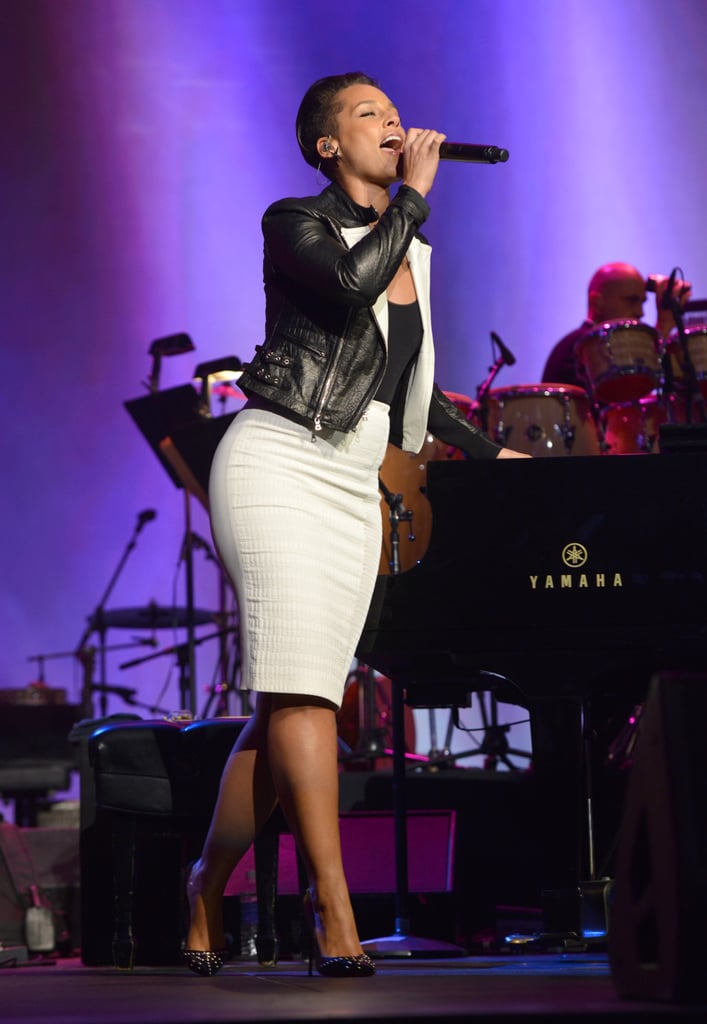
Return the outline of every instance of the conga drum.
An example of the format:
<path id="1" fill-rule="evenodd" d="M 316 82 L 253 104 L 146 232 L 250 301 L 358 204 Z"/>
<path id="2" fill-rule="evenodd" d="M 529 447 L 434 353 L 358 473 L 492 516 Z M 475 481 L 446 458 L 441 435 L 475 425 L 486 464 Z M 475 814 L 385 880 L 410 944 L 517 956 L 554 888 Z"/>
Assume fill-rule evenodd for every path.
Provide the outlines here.
<path id="1" fill-rule="evenodd" d="M 685 342 L 690 363 L 694 369 L 696 381 L 702 395 L 707 398 L 707 325 L 696 324 L 685 328 L 684 332 Z M 678 330 L 674 329 L 670 334 L 666 343 L 666 350 L 670 363 L 674 383 L 678 387 L 685 387 L 685 368 L 683 347 Z"/>
<path id="2" fill-rule="evenodd" d="M 550 384 L 513 386 L 489 390 L 485 398 L 485 417 L 489 436 L 500 445 L 537 457 L 601 454 L 599 436 L 587 391 L 574 385 Z"/>
<path id="3" fill-rule="evenodd" d="M 661 374 L 661 337 L 654 328 L 642 322 L 633 320 L 611 320 L 599 324 L 576 344 L 575 356 L 580 375 L 586 379 L 588 390 L 594 399 L 602 405 L 636 400 L 649 394 L 659 386 Z"/>
<path id="4" fill-rule="evenodd" d="M 669 396 L 650 395 L 633 402 L 611 404 L 602 409 L 601 416 L 605 453 L 613 455 L 630 454 L 655 454 L 660 452 L 660 426 L 669 423 L 687 423 L 687 403 L 684 395 L 674 393 Z M 692 423 L 700 421 L 697 395 L 693 401 Z"/>
<path id="5" fill-rule="evenodd" d="M 659 431 L 660 425 L 667 422 L 667 412 L 664 405 L 654 396 L 647 396 L 634 402 L 618 403 L 606 406 L 602 411 L 603 438 L 607 454 L 615 455 L 628 454 L 653 454 L 659 452 Z"/>

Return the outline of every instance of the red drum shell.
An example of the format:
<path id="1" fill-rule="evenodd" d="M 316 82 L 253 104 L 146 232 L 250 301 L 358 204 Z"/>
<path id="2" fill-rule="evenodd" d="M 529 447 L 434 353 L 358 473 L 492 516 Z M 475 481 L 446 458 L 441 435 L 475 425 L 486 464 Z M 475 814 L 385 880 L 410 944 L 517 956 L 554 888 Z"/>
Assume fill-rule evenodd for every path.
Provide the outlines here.
<path id="1" fill-rule="evenodd" d="M 660 335 L 653 327 L 636 320 L 612 320 L 599 324 L 577 344 L 575 354 L 579 375 L 587 380 L 587 389 L 596 401 L 603 404 L 608 404 L 632 401 L 648 395 L 659 385 L 661 374 L 660 349 L 661 344 Z"/>
<path id="2" fill-rule="evenodd" d="M 604 439 L 607 454 L 613 455 L 632 454 L 653 454 L 659 452 L 659 426 L 667 422 L 667 413 L 663 404 L 653 397 L 645 397 L 632 402 L 611 404 L 602 410 L 602 419 Z"/>
<path id="3" fill-rule="evenodd" d="M 604 407 L 601 414 L 603 437 L 606 455 L 634 454 L 655 454 L 660 452 L 659 433 L 661 426 L 668 423 L 687 423 L 687 404 L 684 396 L 676 393 L 669 397 L 653 395 L 642 398 L 634 402 L 618 403 Z M 699 422 L 700 412 L 697 397 L 693 404 L 692 422 Z"/>

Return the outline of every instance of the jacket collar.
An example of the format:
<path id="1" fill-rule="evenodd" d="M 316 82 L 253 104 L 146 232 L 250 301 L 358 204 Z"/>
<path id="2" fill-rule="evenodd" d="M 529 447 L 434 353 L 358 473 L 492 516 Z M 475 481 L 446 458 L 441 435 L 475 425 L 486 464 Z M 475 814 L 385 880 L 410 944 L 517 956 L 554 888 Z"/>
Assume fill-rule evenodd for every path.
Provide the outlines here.
<path id="1" fill-rule="evenodd" d="M 337 183 L 333 182 L 319 195 L 325 212 L 335 211 L 337 218 L 348 226 L 353 226 L 361 224 L 366 225 L 379 220 L 379 215 L 373 206 L 364 207 L 354 202 L 342 188 Z"/>

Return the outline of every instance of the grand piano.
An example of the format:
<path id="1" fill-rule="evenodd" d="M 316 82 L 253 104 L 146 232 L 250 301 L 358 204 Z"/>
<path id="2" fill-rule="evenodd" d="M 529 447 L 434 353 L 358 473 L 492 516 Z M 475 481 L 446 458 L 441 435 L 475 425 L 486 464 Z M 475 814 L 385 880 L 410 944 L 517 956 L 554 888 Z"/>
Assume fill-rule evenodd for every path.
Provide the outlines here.
<path id="1" fill-rule="evenodd" d="M 429 547 L 415 567 L 395 575 L 380 575 L 357 652 L 359 660 L 390 677 L 412 707 L 453 707 L 468 704 L 474 691 L 493 691 L 498 698 L 529 709 L 543 867 L 540 892 L 546 933 L 578 933 L 581 929 L 580 884 L 593 870 L 585 809 L 587 794 L 587 739 L 594 709 L 642 701 L 657 670 L 704 670 L 707 633 L 707 454 L 694 451 L 668 454 L 497 461 L 443 460 L 427 463 L 426 494 L 433 518 Z"/>

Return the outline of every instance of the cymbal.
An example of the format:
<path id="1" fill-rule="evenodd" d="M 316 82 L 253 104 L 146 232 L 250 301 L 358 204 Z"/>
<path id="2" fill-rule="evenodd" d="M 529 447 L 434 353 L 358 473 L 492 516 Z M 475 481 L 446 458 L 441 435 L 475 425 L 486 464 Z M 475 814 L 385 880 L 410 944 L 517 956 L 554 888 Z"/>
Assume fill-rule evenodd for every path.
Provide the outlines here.
<path id="1" fill-rule="evenodd" d="M 187 627 L 189 619 L 188 608 L 163 606 L 152 603 L 144 607 L 122 608 L 104 610 L 99 616 L 93 615 L 89 621 L 93 629 L 107 627 L 152 630 L 166 628 Z M 193 609 L 193 621 L 196 625 L 216 622 L 218 613 L 202 609 Z"/>

